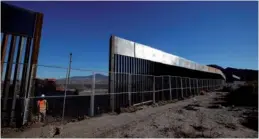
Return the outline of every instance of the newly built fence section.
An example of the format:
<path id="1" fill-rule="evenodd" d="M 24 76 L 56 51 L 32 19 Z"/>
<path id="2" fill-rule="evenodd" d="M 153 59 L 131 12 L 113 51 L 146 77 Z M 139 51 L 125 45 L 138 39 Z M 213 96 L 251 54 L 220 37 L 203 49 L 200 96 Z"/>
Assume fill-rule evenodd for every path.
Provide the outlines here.
<path id="1" fill-rule="evenodd" d="M 86 116 L 93 116 L 112 111 L 112 108 L 110 104 L 111 96 L 114 96 L 115 100 L 115 109 L 125 107 L 148 103 L 156 103 L 160 101 L 175 100 L 179 100 L 197 95 L 198 95 L 203 91 L 214 91 L 221 88 L 224 82 L 220 79 L 204 79 L 184 77 L 165 75 L 159 76 L 129 73 L 111 73 L 100 71 L 96 71 L 84 69 L 69 68 L 56 66 L 42 65 L 36 65 L 39 72 L 45 71 L 44 78 L 53 78 L 54 73 L 60 73 L 53 84 L 48 84 L 47 88 L 42 86 L 42 84 L 37 81 L 39 77 L 34 80 L 35 89 L 33 95 L 25 97 L 17 98 L 17 105 L 24 109 L 26 102 L 29 102 L 29 119 L 24 119 L 31 121 L 37 114 L 36 102 L 40 99 L 41 94 L 45 94 L 45 98 L 48 102 L 47 119 L 48 123 L 60 121 L 61 120 L 68 121 Z M 109 74 L 114 76 L 115 92 L 109 92 L 108 79 Z M 74 76 L 79 74 L 84 78 L 76 80 Z M 65 90 L 57 90 L 59 87 Z M 69 71 L 71 76 L 67 76 Z M 13 97 L 8 99 L 12 101 Z M 37 75 L 43 75 L 38 73 Z M 104 75 L 101 78 L 100 75 Z"/>
<path id="2" fill-rule="evenodd" d="M 214 68 L 198 64 L 189 60 L 155 49 L 151 47 L 121 38 L 115 36 L 111 36 L 110 41 L 109 66 L 109 84 L 110 104 L 112 111 L 124 107 L 144 102 L 156 102 L 162 100 L 168 100 L 177 99 L 194 95 L 195 93 L 198 94 L 200 90 L 212 90 L 216 87 L 222 84 L 225 77 L 223 73 L 219 70 Z"/>
<path id="3" fill-rule="evenodd" d="M 2 93 L 1 97 L 2 111 L 2 126 L 8 126 L 18 120 L 22 120 L 24 125 L 27 121 L 33 120 L 34 116 L 38 114 L 36 102 L 40 99 L 40 95 L 44 93 L 49 103 L 47 112 L 48 122 L 59 120 L 69 120 L 87 115 L 94 116 L 104 112 L 115 111 L 122 107 L 129 107 L 129 106 L 160 101 L 186 98 L 191 96 L 198 95 L 202 90 L 213 91 L 220 88 L 223 84 L 226 76 L 220 70 L 199 64 L 183 58 L 137 43 L 113 36 L 110 40 L 109 65 L 109 72 L 105 72 L 83 69 L 71 68 L 71 55 L 68 67 L 41 65 L 38 64 L 38 56 L 40 48 L 41 33 L 43 24 L 43 14 L 2 3 L 3 22 L 2 31 L 1 59 Z M 49 80 L 45 80 L 45 78 L 55 78 Z M 87 76 L 86 79 L 81 77 Z M 74 77 L 81 76 L 78 78 Z"/>
<path id="4" fill-rule="evenodd" d="M 19 95 L 21 97 L 25 97 L 26 95 L 30 95 L 31 90 L 33 90 L 33 79 L 35 78 L 37 70 L 35 66 L 38 62 L 38 57 L 40 46 L 41 35 L 43 23 L 43 14 L 41 13 L 18 7 L 1 2 L 1 13 L 2 17 L 1 34 L 2 38 L 1 51 L 1 68 L 2 84 L 1 102 L 2 106 L 1 113 L 2 111 L 1 120 L 1 126 L 8 126 L 14 122 L 16 101 L 16 95 Z M 22 76 L 20 80 L 19 88 L 17 87 L 18 85 L 19 76 Z M 16 61 L 17 64 L 13 65 L 11 62 Z M 9 62 L 4 67 L 5 61 Z M 19 63 L 23 62 L 23 65 L 21 67 L 20 64 Z M 9 97 L 14 98 L 10 101 Z"/>
<path id="5" fill-rule="evenodd" d="M 214 91 L 221 88 L 224 82 L 223 80 L 219 79 L 204 79 L 184 77 L 165 75 L 158 76 L 148 75 L 135 74 L 123 73 L 110 73 L 114 75 L 115 79 L 114 83 L 116 88 L 114 88 L 115 92 L 110 92 L 110 95 L 114 95 L 115 101 L 115 108 L 125 107 L 140 103 L 147 102 L 152 102 L 154 103 L 160 101 L 172 100 L 186 98 L 193 96 L 198 95 L 203 91 Z"/>

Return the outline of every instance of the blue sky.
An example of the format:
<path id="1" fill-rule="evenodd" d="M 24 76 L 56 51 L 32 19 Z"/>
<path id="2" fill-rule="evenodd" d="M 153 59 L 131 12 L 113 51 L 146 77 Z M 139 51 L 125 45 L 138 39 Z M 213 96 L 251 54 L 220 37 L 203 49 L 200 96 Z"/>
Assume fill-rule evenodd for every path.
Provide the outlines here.
<path id="1" fill-rule="evenodd" d="M 44 13 L 44 20 L 40 52 L 39 57 L 39 64 L 46 65 L 56 65 L 64 67 L 68 65 L 69 53 L 73 53 L 72 67 L 108 71 L 108 54 L 109 39 L 111 34 L 127 39 L 151 46 L 158 49 L 183 57 L 202 64 L 215 64 L 226 67 L 257 69 L 258 57 L 258 6 L 257 2 L 71 2 L 34 2 L 7 2 L 11 4 Z M 65 76 L 65 70 L 39 67 L 38 72 L 38 76 L 49 77 Z M 72 75 L 83 75 L 87 72 L 72 71 Z"/>

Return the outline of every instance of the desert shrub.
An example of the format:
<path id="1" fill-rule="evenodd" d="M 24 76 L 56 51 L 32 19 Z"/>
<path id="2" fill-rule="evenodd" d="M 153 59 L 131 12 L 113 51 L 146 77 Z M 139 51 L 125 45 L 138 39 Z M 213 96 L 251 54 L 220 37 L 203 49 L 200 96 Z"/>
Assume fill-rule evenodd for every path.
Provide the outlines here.
<path id="1" fill-rule="evenodd" d="M 230 87 L 232 86 L 224 86 L 221 91 L 224 92 L 230 92 L 234 90 Z"/>
<path id="2" fill-rule="evenodd" d="M 253 84 L 247 84 L 243 86 L 242 86 L 235 90 L 233 90 L 226 96 L 226 100 L 229 104 L 237 106 L 253 106 L 258 107 L 258 86 Z"/>
<path id="3" fill-rule="evenodd" d="M 258 112 L 256 109 L 255 111 L 247 112 L 249 113 L 245 113 L 243 114 L 247 116 L 246 117 L 241 123 L 243 125 L 247 127 L 256 131 L 258 131 Z"/>

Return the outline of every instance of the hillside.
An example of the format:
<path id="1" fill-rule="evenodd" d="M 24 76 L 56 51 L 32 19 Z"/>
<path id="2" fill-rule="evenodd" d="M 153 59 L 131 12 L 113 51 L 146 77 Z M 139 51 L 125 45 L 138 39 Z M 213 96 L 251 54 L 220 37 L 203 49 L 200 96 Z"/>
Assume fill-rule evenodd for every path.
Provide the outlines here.
<path id="1" fill-rule="evenodd" d="M 70 84 L 91 84 L 93 79 L 93 75 L 88 75 L 90 76 L 74 76 L 70 77 Z M 95 77 L 95 82 L 99 84 L 108 84 L 108 76 L 101 74 L 96 74 Z M 64 78 L 60 79 L 57 79 L 56 83 L 59 84 L 64 84 L 66 81 L 66 79 Z"/>
<path id="2" fill-rule="evenodd" d="M 213 67 L 219 69 L 226 75 L 227 81 L 231 81 L 232 79 L 232 74 L 233 74 L 240 77 L 242 81 L 253 81 L 258 80 L 258 70 L 244 69 L 239 69 L 230 67 L 224 68 L 220 66 L 211 64 L 207 66 Z M 70 77 L 70 84 L 91 84 L 92 82 L 93 75 L 88 75 L 90 76 L 74 76 Z M 108 84 L 108 76 L 101 74 L 96 74 L 95 77 L 96 84 Z M 64 84 L 66 80 L 65 78 L 61 79 L 58 79 L 57 82 L 59 84 Z"/>
<path id="3" fill-rule="evenodd" d="M 254 81 L 256 80 L 257 82 L 258 78 L 258 70 L 244 69 L 240 69 L 229 67 L 228 67 L 224 69 L 224 68 L 217 65 L 209 65 L 207 66 L 213 67 L 219 69 L 226 75 L 227 79 L 227 81 L 230 81 L 232 77 L 232 73 L 233 74 L 240 77 L 242 81 Z"/>

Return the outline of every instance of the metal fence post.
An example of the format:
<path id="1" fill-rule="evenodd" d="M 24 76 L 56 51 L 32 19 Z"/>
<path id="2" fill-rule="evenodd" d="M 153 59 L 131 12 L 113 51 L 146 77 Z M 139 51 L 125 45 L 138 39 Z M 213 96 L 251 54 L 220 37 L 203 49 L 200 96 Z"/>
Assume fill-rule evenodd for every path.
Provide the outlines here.
<path id="1" fill-rule="evenodd" d="M 218 80 L 216 80 L 216 89 L 218 89 Z"/>
<path id="2" fill-rule="evenodd" d="M 153 76 L 153 102 L 155 105 L 156 100 L 155 102 L 155 92 L 156 94 L 155 89 L 155 76 Z"/>
<path id="3" fill-rule="evenodd" d="M 186 77 L 184 77 L 185 81 L 184 79 L 185 87 L 184 85 L 185 93 L 186 97 L 189 98 L 188 91 L 188 78 Z"/>
<path id="4" fill-rule="evenodd" d="M 162 76 L 162 100 L 165 100 L 164 93 L 164 76 Z"/>
<path id="5" fill-rule="evenodd" d="M 209 87 L 210 91 L 213 91 L 212 86 L 212 79 L 209 79 Z"/>
<path id="6" fill-rule="evenodd" d="M 201 88 L 203 92 L 204 90 L 204 86 L 203 79 L 199 79 L 201 80 Z"/>
<path id="7" fill-rule="evenodd" d="M 1 89 L 1 96 L 4 96 L 0 99 L 4 98 L 3 101 L 1 100 L 2 107 L 1 111 L 2 111 L 1 119 L 4 120 L 2 124 L 7 127 L 9 119 L 8 108 L 8 101 L 10 85 L 12 72 L 13 62 L 14 55 L 15 51 L 16 41 L 16 36 L 12 36 L 10 47 L 8 58 L 8 60 L 5 72 L 5 76 L 3 86 L 3 92 Z M 1 85 L 2 87 L 2 84 Z"/>
<path id="8" fill-rule="evenodd" d="M 220 87 L 220 80 L 217 80 L 217 89 L 221 88 Z"/>
<path id="9" fill-rule="evenodd" d="M 209 79 L 207 79 L 207 89 L 209 93 Z"/>
<path id="10" fill-rule="evenodd" d="M 213 83 L 213 89 L 215 92 L 216 88 L 216 80 L 214 78 Z"/>
<path id="11" fill-rule="evenodd" d="M 221 80 L 219 80 L 219 87 L 221 90 L 222 88 L 221 89 L 222 84 Z"/>
<path id="12" fill-rule="evenodd" d="M 189 78 L 189 85 L 190 95 L 192 95 L 191 84 L 191 78 Z"/>
<path id="13" fill-rule="evenodd" d="M 216 81 L 216 89 L 218 89 L 219 85 L 219 83 L 217 79 Z"/>
<path id="14" fill-rule="evenodd" d="M 92 85 L 92 92 L 91 97 L 90 110 L 90 116 L 94 116 L 94 108 L 95 108 L 94 104 L 95 100 L 94 101 L 95 95 L 95 72 L 93 72 Z"/>
<path id="15" fill-rule="evenodd" d="M 207 87 L 210 93 L 211 90 L 210 85 L 210 79 L 207 79 L 207 83 L 208 85 Z"/>
<path id="16" fill-rule="evenodd" d="M 218 79 L 216 79 L 215 83 L 216 82 L 215 90 L 216 89 L 217 91 L 218 87 Z"/>
<path id="17" fill-rule="evenodd" d="M 212 79 L 209 79 L 210 89 L 210 91 L 213 91 L 213 87 L 212 89 L 213 86 L 212 83 Z"/>
<path id="18" fill-rule="evenodd" d="M 199 92 L 198 79 L 196 79 L 196 83 L 197 91 L 197 95 L 201 94 Z"/>
<path id="19" fill-rule="evenodd" d="M 70 74 L 72 59 L 72 53 L 70 53 L 69 64 L 66 77 L 65 92 L 64 93 L 63 108 L 62 115 L 62 119 L 61 123 L 65 122 L 64 121 L 65 109 L 66 99 L 67 87 L 69 83 Z"/>
<path id="20" fill-rule="evenodd" d="M 13 124 L 15 117 L 15 109 L 16 105 L 17 95 L 19 92 L 19 87 L 18 83 L 19 84 L 20 68 L 21 59 L 23 47 L 25 38 L 24 37 L 20 37 L 19 43 L 18 47 L 19 46 L 16 59 L 16 64 L 14 73 L 13 86 L 14 86 L 13 95 L 12 105 L 11 114 L 11 118 L 10 123 Z"/>
<path id="21" fill-rule="evenodd" d="M 170 97 L 169 95 L 170 99 L 171 100 L 172 100 L 172 96 L 171 85 L 171 76 L 169 76 L 169 85 L 170 91 L 169 89 L 170 93 L 169 91 L 170 95 L 169 93 Z"/>
<path id="22" fill-rule="evenodd" d="M 127 75 L 129 76 L 128 81 L 129 85 L 128 83 L 128 96 L 129 106 L 133 105 L 131 103 L 131 74 Z"/>
<path id="23" fill-rule="evenodd" d="M 211 91 L 210 88 L 210 81 L 209 83 L 210 79 L 207 79 L 207 85 L 208 83 L 207 88 L 209 92 Z"/>
<path id="24" fill-rule="evenodd" d="M 175 90 L 176 94 L 176 99 L 179 99 L 179 91 L 178 93 L 179 89 L 178 86 L 179 88 L 177 77 L 173 77 L 175 78 L 175 88 L 176 92 Z"/>
<path id="25" fill-rule="evenodd" d="M 183 92 L 183 86 L 182 81 L 182 77 L 180 77 L 181 89 L 181 95 L 182 99 L 184 99 Z"/>
<path id="26" fill-rule="evenodd" d="M 25 94 L 25 100 L 24 105 L 25 103 L 24 108 L 25 106 L 24 110 L 23 121 L 23 125 L 29 120 L 27 119 L 28 117 L 29 108 L 30 98 L 32 90 L 33 82 L 34 79 L 32 79 L 33 77 L 35 66 L 38 66 L 34 64 L 32 64 L 31 72 L 31 76 L 29 77 L 29 81 L 27 82 L 29 82 L 28 86 L 27 97 Z"/>

